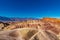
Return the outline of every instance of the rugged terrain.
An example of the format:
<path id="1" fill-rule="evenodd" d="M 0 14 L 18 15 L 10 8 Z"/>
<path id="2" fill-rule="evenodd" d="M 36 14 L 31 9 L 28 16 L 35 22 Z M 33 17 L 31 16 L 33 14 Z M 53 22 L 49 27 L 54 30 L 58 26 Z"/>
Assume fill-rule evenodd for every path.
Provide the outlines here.
<path id="1" fill-rule="evenodd" d="M 35 20 L 32 19 L 20 21 L 12 22 L 14 21 L 4 22 L 0 22 L 0 40 L 60 40 L 60 19 L 52 18 L 43 18 L 41 19 L 33 19 Z"/>

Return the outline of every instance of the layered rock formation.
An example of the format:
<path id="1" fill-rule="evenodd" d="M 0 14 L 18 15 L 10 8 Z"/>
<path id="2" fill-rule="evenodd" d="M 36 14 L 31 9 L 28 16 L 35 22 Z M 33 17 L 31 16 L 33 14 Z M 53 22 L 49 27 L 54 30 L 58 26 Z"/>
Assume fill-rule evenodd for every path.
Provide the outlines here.
<path id="1" fill-rule="evenodd" d="M 28 20 L 24 21 L 20 22 L 22 21 L 18 22 L 13 22 L 9 24 L 8 22 L 9 26 L 8 24 L 6 27 L 3 27 L 3 30 L 1 26 L 2 31 L 0 33 L 1 36 L 0 37 L 1 40 L 4 40 L 3 38 L 7 38 L 5 40 L 60 40 L 60 19 L 52 18 L 42 18 L 44 19 L 34 20 Z M 18 32 L 16 32 L 17 29 Z M 11 34 L 12 34 L 12 35 L 11 36 Z M 5 36 L 6 36 L 7 37 L 5 37 Z M 2 39 L 1 38 L 2 36 Z M 10 39 L 10 38 L 11 38 L 12 39 Z M 16 38 L 17 39 L 15 39 L 15 38 Z"/>

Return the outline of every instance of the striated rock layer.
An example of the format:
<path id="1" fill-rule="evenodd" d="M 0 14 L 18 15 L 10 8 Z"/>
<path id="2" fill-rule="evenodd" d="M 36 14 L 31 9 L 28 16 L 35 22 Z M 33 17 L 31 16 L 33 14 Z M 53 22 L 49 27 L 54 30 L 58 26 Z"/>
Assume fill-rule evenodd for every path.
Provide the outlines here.
<path id="1" fill-rule="evenodd" d="M 0 30 L 1 28 L 0 36 L 0 40 L 56 40 L 60 40 L 60 19 L 52 18 L 42 18 L 44 19 L 32 20 L 23 21 L 21 22 L 22 21 L 18 22 L 14 22 L 8 23 L 10 22 L 6 23 L 10 25 L 6 25 L 6 28 L 4 25 L 3 28 L 1 26 Z M 3 38 L 4 38 L 5 39 L 3 39 Z"/>

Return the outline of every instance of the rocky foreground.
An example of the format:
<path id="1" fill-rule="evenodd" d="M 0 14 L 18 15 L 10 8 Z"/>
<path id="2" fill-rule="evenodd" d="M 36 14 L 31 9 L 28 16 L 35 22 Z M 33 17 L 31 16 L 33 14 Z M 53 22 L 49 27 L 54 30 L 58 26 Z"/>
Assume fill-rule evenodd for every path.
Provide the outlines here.
<path id="1" fill-rule="evenodd" d="M 9 22 L 3 23 L 5 22 L 0 22 L 0 40 L 60 40 L 60 19 L 52 18 L 42 18 L 44 19 L 32 20 L 28 20 L 15 22 Z"/>

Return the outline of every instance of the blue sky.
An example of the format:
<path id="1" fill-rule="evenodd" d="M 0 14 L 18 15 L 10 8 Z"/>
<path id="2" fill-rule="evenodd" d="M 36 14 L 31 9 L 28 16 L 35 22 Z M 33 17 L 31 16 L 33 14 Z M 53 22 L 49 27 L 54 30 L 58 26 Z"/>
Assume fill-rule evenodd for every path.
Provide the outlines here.
<path id="1" fill-rule="evenodd" d="M 35 18 L 48 17 L 55 17 L 60 18 L 60 0 L 0 0 L 0 16 L 13 17 L 23 17 L 21 18 L 27 17 L 27 18 L 31 17 Z"/>

